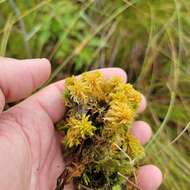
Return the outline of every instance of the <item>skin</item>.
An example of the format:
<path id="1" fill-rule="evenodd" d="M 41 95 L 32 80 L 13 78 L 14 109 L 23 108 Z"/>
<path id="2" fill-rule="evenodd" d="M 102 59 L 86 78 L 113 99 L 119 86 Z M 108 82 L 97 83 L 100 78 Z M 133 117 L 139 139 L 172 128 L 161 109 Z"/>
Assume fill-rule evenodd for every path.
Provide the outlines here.
<path id="1" fill-rule="evenodd" d="M 52 84 L 41 90 L 33 95 L 28 96 L 47 80 L 51 72 L 51 67 L 49 61 L 45 59 L 22 60 L 18 60 L 6 58 L 0 58 L 0 170 L 4 172 L 0 172 L 0 189 L 25 190 L 54 190 L 56 185 L 56 180 L 63 170 L 64 166 L 64 163 L 62 159 L 58 136 L 55 131 L 53 124 L 59 121 L 64 114 L 64 107 L 62 99 L 62 93 L 64 89 L 64 80 Z M 150 165 L 142 166 L 137 173 L 139 187 L 143 190 L 155 190 L 160 186 L 162 179 L 162 175 L 160 171 L 156 166 Z M 150 139 L 152 133 L 149 125 L 142 121 L 136 121 L 131 129 L 133 134 L 138 138 L 143 145 Z M 121 76 L 126 82 L 127 78 L 126 73 L 122 70 L 118 68 L 100 69 L 100 71 L 108 78 L 115 75 Z M 24 100 L 7 110 L 3 111 L 4 106 L 6 102 L 14 102 L 20 100 Z M 139 111 L 140 113 L 146 108 L 146 101 L 143 96 Z M 68 185 L 65 189 L 69 190 L 73 189 L 72 185 Z"/>

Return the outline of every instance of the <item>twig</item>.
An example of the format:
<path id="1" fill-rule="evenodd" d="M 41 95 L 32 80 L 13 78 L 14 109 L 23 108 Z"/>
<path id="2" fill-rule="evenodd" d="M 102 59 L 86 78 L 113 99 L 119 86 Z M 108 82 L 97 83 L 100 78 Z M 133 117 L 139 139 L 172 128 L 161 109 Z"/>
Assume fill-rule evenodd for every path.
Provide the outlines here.
<path id="1" fill-rule="evenodd" d="M 125 176 L 119 172 L 118 171 L 118 175 L 120 175 L 122 177 L 129 183 L 139 190 L 143 190 L 139 187 Z"/>
<path id="2" fill-rule="evenodd" d="M 169 143 L 170 144 L 172 144 L 176 142 L 185 132 L 186 131 L 188 130 L 190 126 L 190 121 L 187 125 L 178 136 Z"/>

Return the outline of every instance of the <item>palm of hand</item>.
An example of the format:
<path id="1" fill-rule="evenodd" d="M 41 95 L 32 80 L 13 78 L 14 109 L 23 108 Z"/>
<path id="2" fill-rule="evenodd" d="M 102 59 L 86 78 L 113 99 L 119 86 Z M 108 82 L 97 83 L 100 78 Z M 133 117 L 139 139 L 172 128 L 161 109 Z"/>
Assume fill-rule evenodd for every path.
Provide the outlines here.
<path id="1" fill-rule="evenodd" d="M 59 120 L 64 115 L 64 109 L 61 98 L 61 92 L 64 87 L 63 81 L 60 81 L 46 88 L 8 110 L 0 114 L 0 151 L 2 156 L 0 158 L 0 169 L 4 171 L 0 173 L 0 189 L 27 190 L 55 190 L 57 178 L 63 170 L 64 164 L 62 159 L 60 146 L 58 140 L 58 136 L 55 131 L 53 124 Z M 47 79 L 50 73 L 49 63 L 45 59 L 39 60 L 26 61 L 24 67 L 21 63 L 21 68 L 15 67 L 13 70 L 19 77 L 18 72 L 24 76 L 12 81 L 4 80 L 6 82 L 3 83 L 0 76 L 0 112 L 3 107 L 4 101 L 8 102 L 18 100 L 25 97 L 39 86 L 43 82 Z M 139 170 L 138 175 L 139 186 L 144 190 L 153 190 L 157 188 L 161 182 L 161 175 L 159 170 L 153 166 L 145 166 Z M 147 124 L 139 121 L 134 124 L 132 131 L 140 140 L 144 144 L 150 137 L 150 130 Z M 106 77 L 113 75 L 121 75 L 126 78 L 124 72 L 119 69 L 104 69 L 102 71 Z M 19 63 L 19 61 L 8 59 L 2 59 L 8 66 L 16 67 L 12 65 L 13 62 Z M 155 178 L 155 182 L 148 182 L 147 180 L 150 175 Z M 11 80 L 12 73 L 7 73 L 7 79 Z M 66 189 L 72 189 L 72 187 L 66 187 Z M 17 86 L 12 85 L 17 82 Z M 24 77 L 26 81 L 21 80 Z M 23 71 L 26 66 L 27 70 Z"/>
<path id="2" fill-rule="evenodd" d="M 28 108 L 17 107 L 16 109 L 10 110 L 2 114 L 0 118 L 1 137 L 1 141 L 3 141 L 4 151 L 8 152 L 8 157 L 6 160 L 6 171 L 11 179 L 18 178 L 15 180 L 17 184 L 13 183 L 13 189 L 21 189 L 20 186 L 24 190 L 29 189 L 33 190 L 38 189 L 54 189 L 57 176 L 58 176 L 63 168 L 63 163 L 62 161 L 60 148 L 53 127 L 53 123 L 50 119 L 48 115 L 44 114 L 38 114 L 41 112 L 37 110 L 31 110 Z M 10 183 L 5 180 L 1 182 L 1 184 L 6 183 Z M 13 173 L 16 169 L 19 173 Z M 11 184 L 5 184 L 5 188 L 6 187 Z M 19 171 L 17 167 L 21 168 Z"/>

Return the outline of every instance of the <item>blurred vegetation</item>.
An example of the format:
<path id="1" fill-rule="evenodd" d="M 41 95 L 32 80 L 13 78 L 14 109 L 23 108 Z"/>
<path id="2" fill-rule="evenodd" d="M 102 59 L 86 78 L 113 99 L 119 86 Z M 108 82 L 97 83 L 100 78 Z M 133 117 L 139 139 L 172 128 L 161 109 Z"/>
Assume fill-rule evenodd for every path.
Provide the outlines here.
<path id="1" fill-rule="evenodd" d="M 84 71 L 104 67 L 122 67 L 128 74 L 128 80 L 144 93 L 148 100 L 147 110 L 140 118 L 150 123 L 154 131 L 154 136 L 150 142 L 146 147 L 147 156 L 146 163 L 153 163 L 157 165 L 161 168 L 164 175 L 164 181 L 160 189 L 185 190 L 189 190 L 190 178 L 190 140 L 189 136 L 190 116 L 190 32 L 190 0 L 184 0 L 76 0 L 58 0 L 54 1 L 48 0 L 33 0 L 29 1 L 25 0 L 0 0 L 0 56 L 16 57 L 14 58 L 46 57 L 51 60 L 53 71 L 50 82 L 60 79 L 68 75 L 81 73 Z"/>

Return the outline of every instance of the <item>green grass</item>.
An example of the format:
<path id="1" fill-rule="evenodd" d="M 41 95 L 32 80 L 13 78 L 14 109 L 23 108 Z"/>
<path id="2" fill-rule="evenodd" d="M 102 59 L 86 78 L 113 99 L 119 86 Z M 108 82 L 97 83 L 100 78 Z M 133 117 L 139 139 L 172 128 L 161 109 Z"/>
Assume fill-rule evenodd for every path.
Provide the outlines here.
<path id="1" fill-rule="evenodd" d="M 52 76 L 49 83 L 69 75 L 81 73 L 84 71 L 104 67 L 116 66 L 122 68 L 127 71 L 129 81 L 145 94 L 148 100 L 148 107 L 144 114 L 138 117 L 150 123 L 154 131 L 154 135 L 151 141 L 146 147 L 147 156 L 146 163 L 153 163 L 157 165 L 161 168 L 164 175 L 164 181 L 160 189 L 185 190 L 189 190 L 190 178 L 190 158 L 188 152 L 190 152 L 189 124 L 190 120 L 190 36 L 189 26 L 190 28 L 190 0 L 135 0 L 131 1 L 123 0 L 69 0 L 62 0 L 53 1 L 49 0 L 41 1 L 20 1 L 6 0 L 0 2 L 0 55 L 18 58 L 45 57 L 50 59 L 52 64 L 53 70 Z"/>

